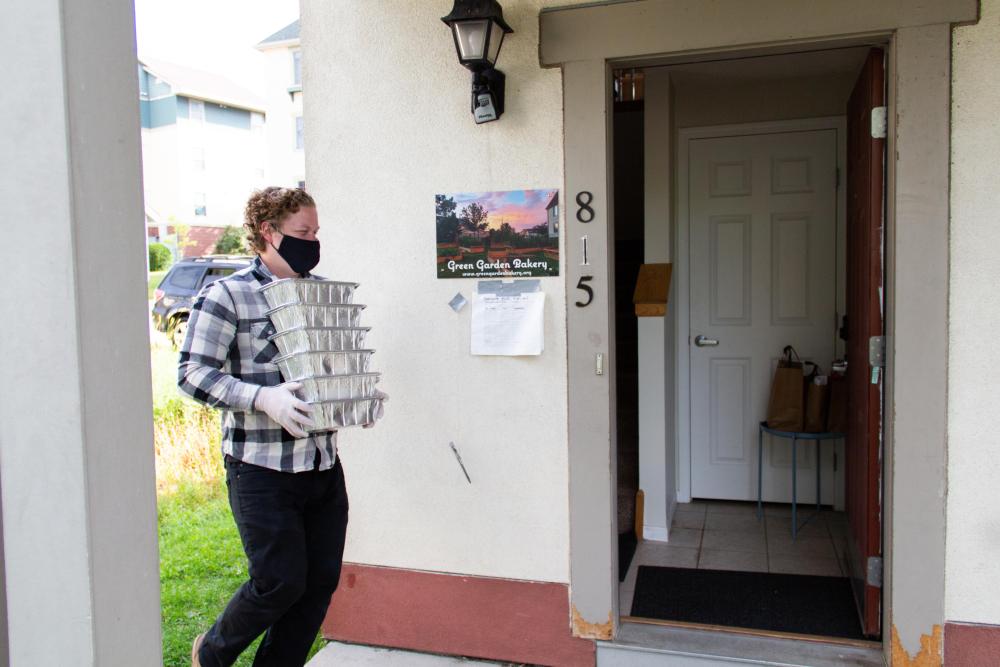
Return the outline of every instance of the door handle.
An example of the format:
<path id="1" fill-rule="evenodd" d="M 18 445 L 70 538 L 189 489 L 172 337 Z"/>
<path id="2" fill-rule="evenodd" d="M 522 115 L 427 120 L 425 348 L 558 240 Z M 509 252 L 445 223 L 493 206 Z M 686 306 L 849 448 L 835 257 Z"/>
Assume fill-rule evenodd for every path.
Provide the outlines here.
<path id="1" fill-rule="evenodd" d="M 694 340 L 694 344 L 699 347 L 714 347 L 719 345 L 719 340 L 715 339 L 709 338 L 703 335 L 697 335 Z"/>

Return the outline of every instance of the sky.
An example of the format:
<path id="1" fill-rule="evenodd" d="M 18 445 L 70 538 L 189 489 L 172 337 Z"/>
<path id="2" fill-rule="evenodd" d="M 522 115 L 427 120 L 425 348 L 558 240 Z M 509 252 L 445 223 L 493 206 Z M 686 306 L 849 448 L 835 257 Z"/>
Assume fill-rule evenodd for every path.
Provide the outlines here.
<path id="1" fill-rule="evenodd" d="M 452 194 L 446 195 L 453 198 L 456 203 L 456 214 L 461 215 L 462 208 L 472 202 L 478 202 L 487 210 L 489 227 L 495 229 L 506 222 L 519 231 L 547 222 L 546 206 L 556 190 L 550 189 L 534 190 L 500 191 Z"/>
<path id="2" fill-rule="evenodd" d="M 257 43 L 295 20 L 299 14 L 298 0 L 135 0 L 137 40 L 137 50 L 139 55 L 222 74 L 231 80 L 259 94 L 263 94 L 263 81 L 256 74 L 264 56 L 254 48 Z"/>

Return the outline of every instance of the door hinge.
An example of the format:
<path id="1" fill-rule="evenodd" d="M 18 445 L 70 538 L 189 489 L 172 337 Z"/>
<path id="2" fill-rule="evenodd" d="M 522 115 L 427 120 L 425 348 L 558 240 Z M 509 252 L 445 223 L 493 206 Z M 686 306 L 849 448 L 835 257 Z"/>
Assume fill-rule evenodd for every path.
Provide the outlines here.
<path id="1" fill-rule="evenodd" d="M 841 177 L 840 179 L 841 174 L 841 170 L 838 166 L 835 170 L 835 189 L 838 189 L 840 187 Z"/>
<path id="2" fill-rule="evenodd" d="M 877 588 L 881 588 L 883 579 L 883 558 L 874 556 L 867 559 L 867 568 L 866 581 L 867 585 Z"/>
<path id="3" fill-rule="evenodd" d="M 872 108 L 871 115 L 871 134 L 872 138 L 886 138 L 887 134 L 887 106 L 880 106 Z"/>
<path id="4" fill-rule="evenodd" d="M 838 457 L 837 452 L 833 452 L 833 471 L 837 473 L 838 467 Z"/>
<path id="5" fill-rule="evenodd" d="M 886 348 L 886 341 L 885 336 L 872 336 L 869 341 L 869 363 L 872 368 L 881 368 L 885 367 Z"/>

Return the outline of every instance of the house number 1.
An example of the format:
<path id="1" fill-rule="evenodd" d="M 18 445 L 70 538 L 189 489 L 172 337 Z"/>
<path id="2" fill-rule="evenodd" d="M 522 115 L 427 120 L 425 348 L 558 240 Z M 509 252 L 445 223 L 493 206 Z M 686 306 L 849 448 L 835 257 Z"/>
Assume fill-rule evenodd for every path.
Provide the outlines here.
<path id="1" fill-rule="evenodd" d="M 576 219 L 580 222 L 585 224 L 593 221 L 595 217 L 595 212 L 591 205 L 593 201 L 593 194 L 588 191 L 579 191 L 575 198 L 578 208 L 576 212 Z M 589 306 L 595 297 L 593 287 L 587 284 L 594 279 L 592 275 L 585 275 L 580 277 L 576 287 L 585 294 L 585 301 L 576 301 L 575 306 L 583 308 Z M 583 266 L 589 265 L 587 236 L 582 236 L 583 252 Z"/>

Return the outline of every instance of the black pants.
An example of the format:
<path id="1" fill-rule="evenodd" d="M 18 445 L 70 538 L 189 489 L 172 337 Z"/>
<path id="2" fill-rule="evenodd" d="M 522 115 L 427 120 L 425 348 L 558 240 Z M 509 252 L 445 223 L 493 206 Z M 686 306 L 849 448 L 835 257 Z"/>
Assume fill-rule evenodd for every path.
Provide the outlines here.
<path id="1" fill-rule="evenodd" d="M 330 470 L 295 473 L 280 472 L 242 462 L 226 456 L 226 475 L 230 504 L 249 563 L 249 580 L 238 589 L 223 612 L 206 634 L 198 657 L 204 667 L 228 667 L 261 633 L 266 632 L 253 661 L 255 667 L 271 666 L 290 667 L 303 665 L 321 624 L 340 576 L 348 515 L 348 500 L 340 459 Z"/>

